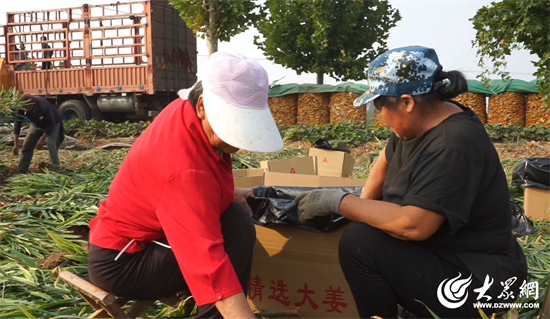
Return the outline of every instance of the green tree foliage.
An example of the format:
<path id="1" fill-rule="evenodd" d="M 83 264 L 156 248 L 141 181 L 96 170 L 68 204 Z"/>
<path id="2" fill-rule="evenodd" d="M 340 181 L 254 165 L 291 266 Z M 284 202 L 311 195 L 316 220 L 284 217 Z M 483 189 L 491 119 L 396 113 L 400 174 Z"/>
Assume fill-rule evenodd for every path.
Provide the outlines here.
<path id="1" fill-rule="evenodd" d="M 505 79 L 510 77 L 505 68 L 507 64 L 505 58 L 514 49 L 526 49 L 539 57 L 539 61 L 533 62 L 537 70 L 533 75 L 542 80 L 537 83 L 547 106 L 550 106 L 550 0 L 504 0 L 500 2 L 494 2 L 489 6 L 482 7 L 471 20 L 477 32 L 473 45 L 478 48 L 479 64 L 485 71 L 479 76 L 486 84 L 491 73 L 497 74 Z M 495 67 L 491 70 L 487 67 L 485 59 L 489 59 Z"/>
<path id="2" fill-rule="evenodd" d="M 170 4 L 180 12 L 180 16 L 194 33 L 204 39 L 206 37 L 209 50 L 209 55 L 217 51 L 217 46 L 218 40 L 223 41 L 229 41 L 231 37 L 245 31 L 256 22 L 259 16 L 255 11 L 257 7 L 255 3 L 251 0 L 169 0 Z"/>
<path id="3" fill-rule="evenodd" d="M 267 0 L 262 8 L 263 13 L 269 11 L 265 18 L 258 21 L 257 27 L 264 38 L 255 37 L 255 44 L 264 51 L 265 56 L 276 63 L 294 70 L 299 74 L 303 72 L 317 73 L 318 77 L 317 83 L 322 84 L 322 74 L 328 74 L 332 77 L 339 80 L 360 80 L 366 78 L 366 67 L 368 63 L 386 49 L 386 40 L 389 34 L 388 30 L 395 25 L 401 18 L 397 9 L 393 9 L 390 4 L 382 0 L 334 0 L 330 1 L 320 0 Z"/>

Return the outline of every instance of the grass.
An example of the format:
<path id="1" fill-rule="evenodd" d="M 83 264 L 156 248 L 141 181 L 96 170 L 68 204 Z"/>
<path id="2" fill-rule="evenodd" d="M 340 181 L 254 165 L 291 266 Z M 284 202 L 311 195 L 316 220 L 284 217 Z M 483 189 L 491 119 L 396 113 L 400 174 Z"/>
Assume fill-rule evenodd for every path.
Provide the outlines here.
<path id="1" fill-rule="evenodd" d="M 64 260 L 57 266 L 81 274 L 87 274 L 87 253 L 85 249 L 87 243 L 71 231 L 74 227 L 85 227 L 97 212 L 97 206 L 106 197 L 111 181 L 127 153 L 127 149 L 108 151 L 94 149 L 86 151 L 60 150 L 62 168 L 56 171 L 45 169 L 33 174 L 12 176 L 7 179 L 2 179 L 0 197 L 0 295 L 0 318 L 84 318 L 93 311 L 77 293 L 57 278 L 57 269 L 46 269 L 44 260 L 61 253 Z M 538 281 L 541 295 L 547 284 L 550 272 L 550 221 L 535 222 L 536 234 L 518 239 L 525 252 L 529 268 L 529 281 Z M 306 156 L 306 151 L 294 148 L 286 148 L 278 152 L 265 154 L 242 152 L 233 155 L 233 168 L 245 168 L 258 167 L 261 160 Z M 377 154 L 384 146 L 379 139 L 379 147 L 371 153 L 358 156 L 354 170 L 354 178 L 367 178 Z M 19 159 L 9 156 L 11 148 L 7 146 L 0 146 L 0 167 L 14 167 Z M 151 317 L 158 317 L 178 311 L 157 303 L 146 314 Z M 345 137 L 345 125 L 328 132 L 348 140 L 353 144 L 364 138 L 363 135 Z M 504 158 L 502 164 L 510 184 L 512 170 L 520 159 Z M 511 197 L 522 204 L 523 198 L 522 188 L 510 186 Z M 47 151 L 36 151 L 33 163 L 49 162 Z M 522 309 L 521 317 L 534 317 L 540 309 Z M 292 134 L 307 136 L 311 130 L 298 126 Z M 125 126 L 128 134 L 134 134 L 135 127 Z M 380 130 L 372 134 L 383 136 L 387 132 Z M 518 300 L 518 302 L 540 302 L 532 300 Z"/>

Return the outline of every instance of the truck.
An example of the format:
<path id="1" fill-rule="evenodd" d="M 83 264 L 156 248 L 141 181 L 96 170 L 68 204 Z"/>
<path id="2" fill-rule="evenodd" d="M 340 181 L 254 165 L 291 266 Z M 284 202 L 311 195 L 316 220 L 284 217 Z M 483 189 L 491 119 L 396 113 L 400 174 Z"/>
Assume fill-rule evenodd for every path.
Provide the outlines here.
<path id="1" fill-rule="evenodd" d="M 45 97 L 56 105 L 64 120 L 75 118 L 87 120 L 93 118 L 114 121 L 153 119 L 169 102 L 176 98 L 178 90 L 191 87 L 196 81 L 197 52 L 195 35 L 180 17 L 178 11 L 168 4 L 168 0 L 151 0 L 97 5 L 83 5 L 79 7 L 33 11 L 7 12 L 6 25 L 0 26 L 0 56 L 8 68 L 11 82 L 21 93 Z"/>

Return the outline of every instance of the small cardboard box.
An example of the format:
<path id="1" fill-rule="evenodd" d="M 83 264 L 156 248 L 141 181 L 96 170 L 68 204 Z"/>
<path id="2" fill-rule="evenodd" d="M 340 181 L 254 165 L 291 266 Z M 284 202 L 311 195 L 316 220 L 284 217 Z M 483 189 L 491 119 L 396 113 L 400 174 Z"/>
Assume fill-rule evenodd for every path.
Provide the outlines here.
<path id="1" fill-rule="evenodd" d="M 285 159 L 271 160 L 267 161 L 267 163 L 260 163 L 262 168 L 266 168 L 270 172 L 286 173 L 291 174 L 296 174 L 317 175 L 317 168 L 316 157 L 312 156 L 308 156 L 306 157 L 298 157 Z"/>
<path id="2" fill-rule="evenodd" d="M 233 170 L 234 186 L 237 187 L 249 188 L 254 186 L 263 185 L 264 175 L 265 169 L 241 169 Z"/>
<path id="3" fill-rule="evenodd" d="M 347 177 L 353 175 L 354 159 L 350 154 L 340 151 L 336 151 L 326 150 L 314 148 L 308 148 L 308 156 L 317 156 L 317 167 L 318 175 L 325 176 Z"/>
<path id="4" fill-rule="evenodd" d="M 338 255 L 338 245 L 340 237 L 349 224 L 331 232 L 323 233 L 316 233 L 288 225 L 277 225 L 271 228 L 256 225 L 256 234 L 257 238 L 254 249 L 254 256 L 248 295 L 248 300 L 252 309 L 258 309 L 264 311 L 278 311 L 295 309 L 300 306 L 301 318 L 359 318 L 352 294 L 340 267 Z"/>
<path id="5" fill-rule="evenodd" d="M 524 194 L 524 208 L 526 216 L 530 218 L 537 219 L 550 219 L 550 190 L 534 187 L 525 187 Z"/>

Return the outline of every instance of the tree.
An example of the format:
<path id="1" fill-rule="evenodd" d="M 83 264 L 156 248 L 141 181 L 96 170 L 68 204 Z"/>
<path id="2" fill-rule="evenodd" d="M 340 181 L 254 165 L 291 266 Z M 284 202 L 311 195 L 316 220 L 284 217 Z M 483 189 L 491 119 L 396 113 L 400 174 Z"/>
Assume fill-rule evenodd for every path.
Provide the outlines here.
<path id="1" fill-rule="evenodd" d="M 390 4 L 382 0 L 333 0 L 329 1 L 321 0 L 267 0 L 262 8 L 264 13 L 268 10 L 266 17 L 258 21 L 257 27 L 264 38 L 255 37 L 255 44 L 264 51 L 264 55 L 270 60 L 294 70 L 299 74 L 303 72 L 317 73 L 317 84 L 323 84 L 323 74 L 328 74 L 332 77 L 339 80 L 360 80 L 366 78 L 366 68 L 369 62 L 386 49 L 386 40 L 388 36 L 388 30 L 396 24 L 401 18 L 397 9 L 393 9 Z"/>
<path id="2" fill-rule="evenodd" d="M 199 35 L 203 40 L 206 36 L 209 55 L 217 51 L 218 41 L 229 41 L 231 37 L 245 31 L 257 21 L 259 15 L 253 11 L 257 8 L 256 4 L 250 0 L 169 0 L 170 4 L 180 12 L 180 16 L 194 33 Z"/>
<path id="3" fill-rule="evenodd" d="M 533 54 L 538 56 L 540 60 L 533 62 L 537 70 L 534 75 L 541 80 L 537 83 L 547 107 L 550 107 L 550 0 L 504 0 L 500 2 L 494 2 L 489 6 L 482 7 L 471 20 L 477 32 L 472 46 L 478 47 L 477 53 L 480 58 L 479 64 L 485 71 L 479 76 L 486 84 L 491 73 L 497 74 L 504 79 L 509 78 L 509 73 L 505 69 L 507 64 L 505 58 L 514 49 L 527 49 Z M 489 59 L 493 63 L 494 69 L 490 71 L 486 64 L 485 59 Z"/>

